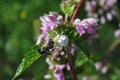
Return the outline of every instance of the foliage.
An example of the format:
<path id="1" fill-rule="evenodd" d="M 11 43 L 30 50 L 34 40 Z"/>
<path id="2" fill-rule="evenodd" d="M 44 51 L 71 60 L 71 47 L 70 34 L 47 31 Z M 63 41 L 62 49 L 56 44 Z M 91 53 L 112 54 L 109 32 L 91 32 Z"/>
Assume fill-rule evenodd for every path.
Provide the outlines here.
<path id="1" fill-rule="evenodd" d="M 40 53 L 39 55 L 37 51 L 38 46 L 34 46 L 30 51 L 30 52 L 27 53 L 22 61 L 22 62 L 19 66 L 13 79 L 13 80 L 17 77 L 25 70 L 34 62 L 40 57 Z"/>

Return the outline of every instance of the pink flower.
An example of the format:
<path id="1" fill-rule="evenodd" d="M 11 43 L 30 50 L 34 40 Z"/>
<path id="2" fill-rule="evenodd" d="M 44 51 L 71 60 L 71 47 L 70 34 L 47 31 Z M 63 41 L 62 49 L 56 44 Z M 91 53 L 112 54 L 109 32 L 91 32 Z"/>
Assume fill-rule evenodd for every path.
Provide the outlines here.
<path id="1" fill-rule="evenodd" d="M 70 66 L 68 62 L 66 65 L 67 70 L 70 70 Z"/>
<path id="2" fill-rule="evenodd" d="M 94 18 L 87 18 L 89 19 L 85 19 L 81 21 L 78 19 L 75 20 L 74 23 L 76 27 L 76 29 L 80 35 L 80 36 L 86 33 L 86 35 L 87 33 L 89 37 L 88 38 L 88 42 L 91 46 L 92 42 L 91 39 L 92 41 L 92 37 L 98 37 L 97 33 L 96 32 L 97 29 L 98 31 L 99 27 L 97 23 L 98 20 Z"/>
<path id="3" fill-rule="evenodd" d="M 109 7 L 113 7 L 117 2 L 117 0 L 106 0 L 106 5 Z"/>
<path id="4" fill-rule="evenodd" d="M 96 6 L 96 2 L 94 1 L 89 2 L 91 1 L 87 1 L 86 3 L 86 7 L 85 7 L 87 11 L 90 11 L 95 10 Z"/>
<path id="5" fill-rule="evenodd" d="M 96 62 L 95 64 L 96 68 L 98 71 L 102 69 L 103 65 L 103 63 L 101 62 Z"/>
<path id="6" fill-rule="evenodd" d="M 120 37 L 120 29 L 119 29 L 115 31 L 115 37 Z"/>
<path id="7" fill-rule="evenodd" d="M 55 79 L 56 80 L 65 80 L 64 77 L 63 68 L 66 66 L 62 65 L 56 65 L 54 73 Z"/>
<path id="8" fill-rule="evenodd" d="M 111 21 L 113 18 L 117 16 L 117 14 L 114 8 L 116 3 L 117 3 L 117 0 L 89 0 L 91 1 L 86 1 L 86 9 L 88 17 L 90 17 L 99 18 L 101 23 L 103 24 L 107 21 Z"/>
<path id="9" fill-rule="evenodd" d="M 76 45 L 74 44 L 71 45 L 70 53 L 74 53 L 76 49 Z"/>
<path id="10" fill-rule="evenodd" d="M 98 28 L 99 30 L 99 27 L 97 23 L 98 20 L 97 20 L 93 18 L 87 18 L 89 19 L 85 19 L 81 21 L 79 19 L 79 22 L 77 18 L 77 21 L 75 20 L 76 29 L 80 35 L 85 34 L 86 33 L 91 34 L 95 33 Z"/>
<path id="11" fill-rule="evenodd" d="M 45 39 L 48 39 L 48 33 L 51 29 L 52 30 L 62 24 L 62 16 L 57 14 L 58 13 L 53 12 L 49 12 L 49 14 L 45 14 L 44 16 L 40 17 L 40 19 L 42 23 L 42 28 L 41 26 L 42 33 L 45 37 Z"/>

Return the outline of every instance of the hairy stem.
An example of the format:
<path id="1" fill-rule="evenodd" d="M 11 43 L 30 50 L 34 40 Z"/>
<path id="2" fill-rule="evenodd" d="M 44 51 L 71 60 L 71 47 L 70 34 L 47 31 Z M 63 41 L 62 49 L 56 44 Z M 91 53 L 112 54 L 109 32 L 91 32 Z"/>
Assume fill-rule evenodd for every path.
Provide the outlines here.
<path id="1" fill-rule="evenodd" d="M 69 47 L 67 47 L 67 51 L 68 59 L 69 64 L 72 77 L 72 80 L 77 80 L 77 77 L 74 66 L 71 54 L 69 51 Z"/>
<path id="2" fill-rule="evenodd" d="M 80 1 L 77 5 L 75 10 L 71 18 L 70 23 L 72 23 L 76 17 L 78 13 L 78 12 L 82 6 L 85 1 L 86 0 L 80 0 Z"/>

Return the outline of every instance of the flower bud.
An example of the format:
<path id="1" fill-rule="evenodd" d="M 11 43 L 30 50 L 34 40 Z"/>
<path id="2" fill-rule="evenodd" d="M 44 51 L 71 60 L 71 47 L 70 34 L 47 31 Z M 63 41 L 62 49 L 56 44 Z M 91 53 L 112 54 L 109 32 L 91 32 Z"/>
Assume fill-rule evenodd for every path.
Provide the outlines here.
<path id="1" fill-rule="evenodd" d="M 53 77 L 49 74 L 47 74 L 43 76 L 45 77 L 43 78 L 47 79 L 51 79 Z"/>
<path id="2" fill-rule="evenodd" d="M 37 45 L 39 45 L 43 40 L 44 39 L 44 35 L 41 34 L 38 38 L 36 44 Z"/>
<path id="3" fill-rule="evenodd" d="M 61 46 L 66 47 L 68 43 L 69 40 L 67 36 L 65 35 L 63 35 L 59 37 L 58 40 L 58 44 Z"/>

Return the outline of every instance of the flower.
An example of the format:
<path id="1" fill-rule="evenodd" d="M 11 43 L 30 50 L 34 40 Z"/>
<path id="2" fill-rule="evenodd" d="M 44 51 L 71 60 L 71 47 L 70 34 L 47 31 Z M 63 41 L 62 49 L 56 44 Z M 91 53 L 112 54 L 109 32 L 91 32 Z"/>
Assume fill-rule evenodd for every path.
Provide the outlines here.
<path id="1" fill-rule="evenodd" d="M 97 62 L 96 61 L 95 66 L 98 71 L 102 69 L 103 65 L 103 63 L 101 62 Z"/>
<path id="2" fill-rule="evenodd" d="M 57 14 L 58 13 L 53 12 L 49 12 L 49 14 L 45 14 L 44 16 L 40 17 L 40 19 L 42 23 L 42 28 L 41 26 L 42 33 L 45 37 L 45 39 L 48 39 L 48 31 L 52 30 L 62 24 L 62 18 L 63 20 L 62 16 Z"/>
<path id="3" fill-rule="evenodd" d="M 89 19 L 85 19 L 81 21 L 78 19 L 75 20 L 74 23 L 76 27 L 76 29 L 80 35 L 81 36 L 86 33 L 87 35 L 88 33 L 88 42 L 90 46 L 92 43 L 91 39 L 92 41 L 92 37 L 98 37 L 98 36 L 96 32 L 97 29 L 98 31 L 99 27 L 97 23 L 98 20 L 94 18 L 87 18 Z"/>
<path id="4" fill-rule="evenodd" d="M 85 30 L 79 19 L 76 19 L 74 22 L 74 23 L 76 26 L 76 28 L 78 32 L 80 35 L 81 36 L 83 34 L 85 34 Z"/>
<path id="5" fill-rule="evenodd" d="M 120 37 L 120 29 L 119 29 L 117 30 L 116 30 L 114 34 L 115 34 L 115 37 Z"/>
<path id="6" fill-rule="evenodd" d="M 64 79 L 63 68 L 66 66 L 63 65 L 56 65 L 55 71 L 54 72 L 55 80 L 66 80 Z"/>
<path id="7" fill-rule="evenodd" d="M 49 66 L 49 69 L 54 69 L 54 65 L 49 58 L 46 58 L 46 62 Z"/>
<path id="8" fill-rule="evenodd" d="M 117 14 L 114 8 L 116 3 L 117 3 L 117 0 L 89 0 L 91 1 L 86 1 L 86 9 L 88 17 L 90 17 L 99 18 L 101 23 L 103 23 L 103 24 L 107 21 L 111 21 L 113 18 L 117 16 Z"/>
<path id="9" fill-rule="evenodd" d="M 42 35 L 39 35 L 37 40 L 36 45 L 38 45 L 43 41 L 44 37 L 44 35 L 40 34 Z"/>
<path id="10" fill-rule="evenodd" d="M 82 79 L 83 80 L 88 80 L 88 77 L 87 76 L 83 76 Z"/>
<path id="11" fill-rule="evenodd" d="M 70 53 L 74 53 L 76 49 L 76 45 L 74 44 L 72 44 L 70 49 Z"/>
<path id="12" fill-rule="evenodd" d="M 53 77 L 49 74 L 47 74 L 43 76 L 45 77 L 43 78 L 47 79 L 51 79 Z"/>
<path id="13" fill-rule="evenodd" d="M 95 10 L 96 6 L 96 2 L 94 1 L 90 1 L 92 2 L 87 1 L 86 3 L 86 7 L 85 7 L 87 11 L 90 11 Z"/>
<path id="14" fill-rule="evenodd" d="M 112 7 L 116 4 L 117 0 L 106 0 L 106 4 L 108 7 Z"/>
<path id="15" fill-rule="evenodd" d="M 68 62 L 66 65 L 67 70 L 70 70 L 70 66 Z"/>
<path id="16" fill-rule="evenodd" d="M 99 29 L 97 22 L 99 20 L 92 18 L 87 18 L 89 19 L 85 19 L 81 21 L 77 19 L 74 21 L 75 25 L 76 25 L 76 29 L 80 35 L 80 36 L 86 33 L 91 34 L 95 33 L 97 29 Z"/>
<path id="17" fill-rule="evenodd" d="M 97 70 L 101 72 L 102 74 L 106 74 L 108 72 L 109 68 L 109 66 L 108 65 L 103 63 L 104 62 L 96 62 L 95 65 Z"/>

